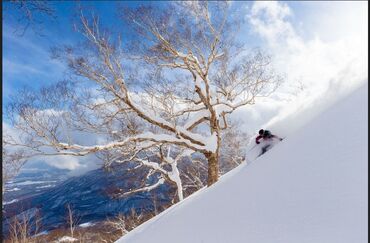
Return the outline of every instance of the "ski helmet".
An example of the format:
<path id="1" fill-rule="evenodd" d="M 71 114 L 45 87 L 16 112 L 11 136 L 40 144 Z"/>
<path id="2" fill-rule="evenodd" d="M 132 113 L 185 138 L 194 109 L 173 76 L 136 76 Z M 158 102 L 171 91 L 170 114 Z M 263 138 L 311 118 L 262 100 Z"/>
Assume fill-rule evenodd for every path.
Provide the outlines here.
<path id="1" fill-rule="evenodd" d="M 264 130 L 262 129 L 261 130 L 260 128 L 259 133 L 261 136 L 264 132 Z"/>

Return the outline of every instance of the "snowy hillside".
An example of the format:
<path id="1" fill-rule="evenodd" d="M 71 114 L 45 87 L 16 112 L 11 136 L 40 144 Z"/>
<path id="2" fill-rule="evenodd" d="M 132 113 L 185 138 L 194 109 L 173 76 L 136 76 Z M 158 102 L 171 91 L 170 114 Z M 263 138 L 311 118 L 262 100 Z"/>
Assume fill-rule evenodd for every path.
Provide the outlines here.
<path id="1" fill-rule="evenodd" d="M 289 243 L 367 242 L 367 208 L 368 126 L 367 84 L 317 117 L 308 124 L 276 146 L 263 156 L 248 165 L 244 164 L 222 178 L 216 185 L 198 192 L 132 231 L 116 242 L 189 243 L 228 242 L 233 243 L 274 242 Z"/>

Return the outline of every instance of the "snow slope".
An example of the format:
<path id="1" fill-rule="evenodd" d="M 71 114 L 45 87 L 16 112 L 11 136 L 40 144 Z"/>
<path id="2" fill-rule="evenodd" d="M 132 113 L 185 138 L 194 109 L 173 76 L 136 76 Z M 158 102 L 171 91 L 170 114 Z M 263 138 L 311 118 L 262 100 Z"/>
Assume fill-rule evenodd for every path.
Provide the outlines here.
<path id="1" fill-rule="evenodd" d="M 330 243 L 367 242 L 367 217 L 368 151 L 368 116 L 367 105 L 368 93 L 366 84 L 311 121 L 305 126 L 250 164 L 244 164 L 222 177 L 216 185 L 198 192 L 135 229 L 116 242 L 127 243 L 131 242 L 140 243 L 202 243 L 229 243 L 271 243 Z"/>

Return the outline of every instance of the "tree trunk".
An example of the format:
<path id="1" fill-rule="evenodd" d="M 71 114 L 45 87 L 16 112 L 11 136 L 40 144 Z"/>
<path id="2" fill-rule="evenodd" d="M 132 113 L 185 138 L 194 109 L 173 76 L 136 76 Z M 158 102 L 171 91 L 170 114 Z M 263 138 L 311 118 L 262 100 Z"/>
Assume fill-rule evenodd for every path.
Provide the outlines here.
<path id="1" fill-rule="evenodd" d="M 182 185 L 181 183 L 177 181 L 176 184 L 178 193 L 178 197 L 179 201 L 182 201 L 183 199 L 183 190 Z"/>
<path id="2" fill-rule="evenodd" d="M 208 173 L 207 186 L 211 186 L 213 184 L 218 181 L 219 164 L 218 157 L 218 153 L 207 153 L 205 155 L 208 161 Z"/>
<path id="3" fill-rule="evenodd" d="M 211 133 L 212 134 L 216 133 L 217 139 L 217 148 L 215 152 L 213 153 L 206 153 L 204 154 L 206 157 L 208 161 L 208 171 L 207 186 L 211 186 L 213 184 L 218 181 L 219 163 L 219 150 L 221 142 L 219 123 L 217 119 L 216 118 L 216 113 L 211 111 L 211 115 L 212 114 L 210 123 Z"/>

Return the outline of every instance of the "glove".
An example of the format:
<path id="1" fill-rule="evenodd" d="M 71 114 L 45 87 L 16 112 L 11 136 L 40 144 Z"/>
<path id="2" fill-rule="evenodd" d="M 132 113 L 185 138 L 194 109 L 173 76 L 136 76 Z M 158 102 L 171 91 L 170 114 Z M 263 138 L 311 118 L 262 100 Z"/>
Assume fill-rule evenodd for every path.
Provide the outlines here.
<path id="1" fill-rule="evenodd" d="M 259 144 L 261 143 L 257 141 L 256 143 Z"/>

